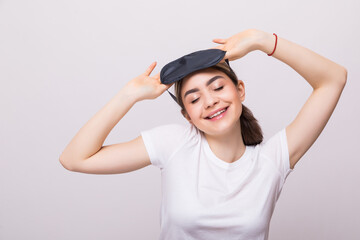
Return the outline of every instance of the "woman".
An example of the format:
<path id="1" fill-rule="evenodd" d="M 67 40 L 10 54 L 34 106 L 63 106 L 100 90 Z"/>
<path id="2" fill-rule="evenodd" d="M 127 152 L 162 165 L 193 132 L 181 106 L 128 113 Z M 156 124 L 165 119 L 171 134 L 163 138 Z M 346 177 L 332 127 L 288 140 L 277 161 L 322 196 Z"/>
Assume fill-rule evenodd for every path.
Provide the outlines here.
<path id="1" fill-rule="evenodd" d="M 162 171 L 161 239 L 267 239 L 271 216 L 285 180 L 296 164 L 318 137 L 332 114 L 346 82 L 347 72 L 345 68 L 303 47 L 272 34 L 251 28 L 226 39 L 213 39 L 218 45 L 215 49 L 226 51 L 224 58 L 215 66 L 193 72 L 175 83 L 176 98 L 181 108 L 181 112 L 188 121 L 189 125 L 170 124 L 143 131 L 140 136 L 131 141 L 107 146 L 102 146 L 110 131 L 136 102 L 146 99 L 153 99 L 159 96 L 173 84 L 161 84 L 160 73 L 150 76 L 157 63 L 153 62 L 145 72 L 127 83 L 100 111 L 85 124 L 70 142 L 60 157 L 60 161 L 67 170 L 87 173 L 104 174 L 124 173 L 136 170 L 152 164 L 159 167 Z M 231 69 L 224 64 L 225 59 L 232 61 L 238 59 L 255 50 L 259 50 L 286 63 L 301 75 L 314 88 L 312 93 L 294 120 L 264 143 L 262 143 L 262 133 L 250 111 L 242 103 L 246 97 L 244 83 L 231 74 Z"/>

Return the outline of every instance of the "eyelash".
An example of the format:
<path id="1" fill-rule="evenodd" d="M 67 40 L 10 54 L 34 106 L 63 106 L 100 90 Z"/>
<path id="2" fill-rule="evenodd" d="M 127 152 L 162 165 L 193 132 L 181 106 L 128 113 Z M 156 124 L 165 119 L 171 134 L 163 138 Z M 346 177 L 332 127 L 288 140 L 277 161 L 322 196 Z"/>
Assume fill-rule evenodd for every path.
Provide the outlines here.
<path id="1" fill-rule="evenodd" d="M 218 91 L 219 91 L 223 89 L 224 86 L 222 86 L 213 90 Z M 199 98 L 196 99 L 191 102 L 192 104 L 196 103 Z"/>

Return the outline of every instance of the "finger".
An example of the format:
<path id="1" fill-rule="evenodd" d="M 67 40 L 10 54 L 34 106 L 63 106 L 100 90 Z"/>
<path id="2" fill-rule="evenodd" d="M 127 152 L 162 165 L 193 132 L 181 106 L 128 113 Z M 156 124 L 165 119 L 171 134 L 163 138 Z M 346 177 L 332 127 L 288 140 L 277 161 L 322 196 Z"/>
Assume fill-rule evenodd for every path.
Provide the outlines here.
<path id="1" fill-rule="evenodd" d="M 227 59 L 230 61 L 231 61 L 230 57 L 231 57 L 229 53 L 230 52 L 226 52 L 223 58 L 220 62 L 224 63 L 226 58 Z"/>
<path id="2" fill-rule="evenodd" d="M 160 82 L 161 82 L 160 76 L 160 72 L 159 72 L 152 77 Z"/>
<path id="3" fill-rule="evenodd" d="M 232 56 L 228 54 L 229 55 L 225 54 L 224 59 L 224 63 L 226 58 L 227 60 L 232 61 L 232 57 L 231 59 Z"/>
<path id="4" fill-rule="evenodd" d="M 162 84 L 162 86 L 163 86 L 165 90 L 169 89 L 175 82 L 168 84 Z"/>
<path id="5" fill-rule="evenodd" d="M 226 43 L 226 39 L 216 38 L 212 40 L 214 41 L 213 42 L 217 43 L 222 44 Z"/>
<path id="6" fill-rule="evenodd" d="M 160 72 L 159 72 L 154 75 L 152 76 L 155 78 L 159 78 L 160 76 Z"/>
<path id="7" fill-rule="evenodd" d="M 155 60 L 152 64 L 151 62 L 151 64 L 144 73 L 145 75 L 149 76 L 151 72 L 152 72 L 155 67 L 157 63 Z"/>
<path id="8" fill-rule="evenodd" d="M 220 46 L 216 46 L 211 48 L 212 49 L 223 49 L 223 46 L 221 44 Z"/>

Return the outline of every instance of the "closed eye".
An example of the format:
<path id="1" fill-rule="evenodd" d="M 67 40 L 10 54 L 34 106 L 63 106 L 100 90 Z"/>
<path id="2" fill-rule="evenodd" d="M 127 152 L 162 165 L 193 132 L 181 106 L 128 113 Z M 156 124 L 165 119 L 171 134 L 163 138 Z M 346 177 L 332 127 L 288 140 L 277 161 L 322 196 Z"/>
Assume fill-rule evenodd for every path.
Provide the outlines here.
<path id="1" fill-rule="evenodd" d="M 224 86 L 222 86 L 213 90 L 218 91 L 219 91 L 223 89 Z M 196 99 L 190 102 L 193 104 L 196 103 L 199 98 Z"/>
<path id="2" fill-rule="evenodd" d="M 192 104 L 196 102 L 199 98 L 196 99 L 190 102 L 192 103 Z"/>

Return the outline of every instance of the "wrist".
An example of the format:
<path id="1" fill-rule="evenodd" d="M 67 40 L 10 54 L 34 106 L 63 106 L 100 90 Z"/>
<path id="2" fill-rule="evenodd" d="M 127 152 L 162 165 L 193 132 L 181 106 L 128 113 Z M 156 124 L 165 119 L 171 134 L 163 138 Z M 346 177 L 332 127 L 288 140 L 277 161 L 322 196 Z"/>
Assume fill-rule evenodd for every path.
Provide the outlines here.
<path id="1" fill-rule="evenodd" d="M 139 95 L 132 87 L 127 84 L 117 93 L 117 95 L 121 95 L 121 97 L 127 101 L 131 104 L 135 104 L 136 102 L 141 101 L 141 98 L 137 95 Z"/>
<path id="2" fill-rule="evenodd" d="M 261 31 L 260 32 L 257 41 L 257 49 L 267 54 L 269 54 L 273 52 L 275 44 L 276 37 L 273 34 Z"/>

